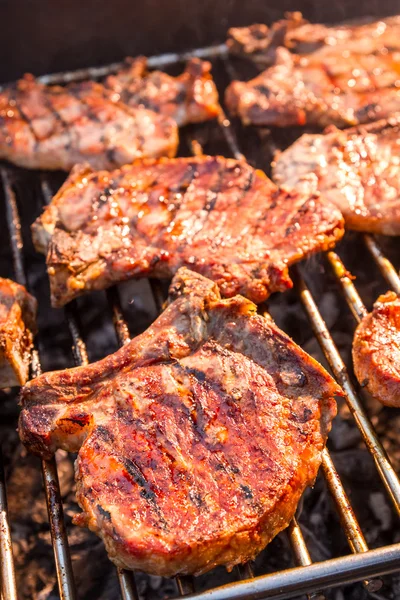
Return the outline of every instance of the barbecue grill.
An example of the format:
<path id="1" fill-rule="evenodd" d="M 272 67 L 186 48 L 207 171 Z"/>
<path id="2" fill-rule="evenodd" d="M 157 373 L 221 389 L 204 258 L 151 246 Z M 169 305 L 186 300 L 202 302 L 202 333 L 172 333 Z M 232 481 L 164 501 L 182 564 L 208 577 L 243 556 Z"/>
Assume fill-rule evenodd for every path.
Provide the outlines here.
<path id="1" fill-rule="evenodd" d="M 379 577 L 400 570 L 400 543 L 370 550 L 329 452 L 325 448 L 322 460 L 322 471 L 351 550 L 349 554 L 313 564 L 299 523 L 294 517 L 287 531 L 296 567 L 254 578 L 252 565 L 247 564 L 236 569 L 231 583 L 196 594 L 196 581 L 187 577 L 177 578 L 179 594 L 198 600 L 234 600 L 266 598 L 276 599 L 293 598 L 305 593 L 310 600 L 324 600 L 324 589 L 360 581 L 371 594 L 380 589 L 382 583 Z M 396 512 L 400 517 L 400 482 L 348 373 L 342 358 L 310 290 L 306 274 L 313 268 L 313 276 L 317 276 L 315 265 L 321 263 L 312 258 L 307 269 L 300 267 L 292 268 L 296 292 L 333 374 L 345 391 L 347 404 L 374 462 L 383 486 Z M 24 202 L 48 203 L 57 187 L 57 174 L 26 175 L 22 170 L 4 164 L 0 169 L 7 226 L 13 261 L 14 279 L 29 288 L 31 272 L 25 268 L 30 250 L 26 241 L 31 221 L 27 220 Z M 238 123 L 233 124 L 223 112 L 218 122 L 186 129 L 182 132 L 181 153 L 194 152 L 221 153 L 243 159 L 245 150 L 250 161 L 267 170 L 274 148 L 289 145 L 291 132 L 250 131 L 247 135 Z M 64 600 L 74 600 L 80 597 L 75 585 L 63 513 L 56 463 L 55 459 L 41 462 L 60 597 Z M 149 67 L 168 68 L 193 55 L 212 60 L 214 74 L 222 99 L 224 86 L 234 76 L 242 77 L 240 61 L 234 65 L 227 54 L 225 44 L 219 44 L 198 49 L 185 54 L 165 54 L 149 58 Z M 4 474 L 3 468 L 0 472 L 0 568 L 2 600 L 15 600 L 17 596 Z M 339 253 L 331 251 L 325 256 L 329 269 L 322 277 L 328 277 L 330 269 L 356 322 L 366 314 L 366 308 L 348 271 L 341 258 Z M 352 236 L 379 269 L 389 288 L 400 294 L 400 278 L 396 269 L 383 253 L 376 239 L 369 235 Z M 80 325 L 79 302 L 74 301 L 65 308 L 64 314 L 73 341 L 72 354 L 76 365 L 87 365 L 89 360 Z M 118 343 L 122 345 L 129 341 L 130 334 L 117 287 L 106 292 Z M 63 83 L 88 77 L 97 78 L 117 70 L 118 63 L 105 66 L 41 76 L 44 83 Z M 133 573 L 118 569 L 122 600 L 138 600 L 138 594 Z M 149 281 L 155 305 L 160 312 L 165 296 L 165 286 L 155 281 Z M 35 348 L 32 354 L 31 376 L 38 376 L 41 371 L 39 351 Z M 252 17 L 245 17 L 248 23 Z"/>

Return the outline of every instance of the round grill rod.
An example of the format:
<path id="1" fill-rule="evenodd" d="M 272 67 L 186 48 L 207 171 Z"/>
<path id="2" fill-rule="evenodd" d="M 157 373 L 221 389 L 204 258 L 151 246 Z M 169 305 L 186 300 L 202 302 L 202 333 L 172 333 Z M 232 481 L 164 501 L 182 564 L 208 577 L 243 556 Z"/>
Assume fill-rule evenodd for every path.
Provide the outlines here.
<path id="1" fill-rule="evenodd" d="M 48 461 L 42 460 L 42 468 L 47 508 L 48 512 L 59 588 L 61 600 L 76 600 L 76 593 L 71 560 L 65 527 L 62 504 L 55 457 Z M 21 234 L 21 227 L 15 195 L 6 169 L 2 168 L 1 174 L 6 204 L 6 216 L 10 237 L 15 273 L 17 282 L 27 287 L 27 284 L 23 262 L 23 242 Z M 31 369 L 33 377 L 38 376 L 41 372 L 39 356 L 35 347 L 32 352 Z"/>
<path id="2" fill-rule="evenodd" d="M 346 394 L 345 398 L 366 444 L 374 460 L 378 471 L 396 511 L 400 516 L 400 482 L 380 441 L 356 393 L 343 361 L 313 298 L 309 289 L 300 274 L 297 265 L 294 269 L 296 275 L 298 291 L 304 308 L 308 316 L 315 334 L 335 377 L 342 387 Z"/>

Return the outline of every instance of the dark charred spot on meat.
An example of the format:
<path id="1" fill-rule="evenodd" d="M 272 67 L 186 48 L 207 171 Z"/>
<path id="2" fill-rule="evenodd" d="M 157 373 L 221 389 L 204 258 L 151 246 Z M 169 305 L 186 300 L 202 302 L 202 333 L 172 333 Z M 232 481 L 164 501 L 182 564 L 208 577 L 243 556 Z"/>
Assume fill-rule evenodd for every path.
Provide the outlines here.
<path id="1" fill-rule="evenodd" d="M 242 484 L 240 484 L 240 488 L 242 491 L 246 499 L 253 499 L 254 496 L 252 491 L 250 487 L 246 485 Z"/>
<path id="2" fill-rule="evenodd" d="M 202 497 L 200 493 L 191 489 L 190 491 L 189 489 L 189 497 L 192 503 L 198 508 L 203 508 L 206 506 Z"/>
<path id="3" fill-rule="evenodd" d="M 307 383 L 307 377 L 303 371 L 297 365 L 292 363 L 288 363 L 287 369 L 283 366 L 280 372 L 280 379 L 282 383 L 289 386 L 304 387 Z"/>
<path id="4" fill-rule="evenodd" d="M 313 413 L 309 408 L 305 407 L 303 407 L 299 412 L 292 411 L 291 416 L 294 421 L 298 423 L 302 423 L 302 424 L 306 423 L 312 418 L 313 414 Z"/>
<path id="5" fill-rule="evenodd" d="M 64 421 L 62 422 L 68 421 L 81 427 L 84 427 L 91 422 L 91 416 L 88 414 L 82 413 L 84 414 L 79 415 L 75 415 L 72 417 L 70 417 L 62 419 Z"/>
<path id="6" fill-rule="evenodd" d="M 96 507 L 100 515 L 105 519 L 111 523 L 112 519 L 111 518 L 111 513 L 107 510 L 103 508 L 100 504 L 96 504 L 98 505 Z"/>
<path id="7" fill-rule="evenodd" d="M 201 369 L 191 368 L 185 367 L 185 371 L 189 374 L 193 375 L 199 382 L 204 382 L 207 380 L 207 376 L 205 372 L 200 370 Z"/>
<path id="8" fill-rule="evenodd" d="M 254 89 L 258 91 L 264 96 L 267 98 L 270 96 L 271 92 L 270 88 L 264 84 L 259 84 L 255 86 Z"/>
<path id="9" fill-rule="evenodd" d="M 103 442 L 107 444 L 112 444 L 114 441 L 114 437 L 111 432 L 109 428 L 103 427 L 102 425 L 98 425 L 95 430 L 95 435 Z"/>

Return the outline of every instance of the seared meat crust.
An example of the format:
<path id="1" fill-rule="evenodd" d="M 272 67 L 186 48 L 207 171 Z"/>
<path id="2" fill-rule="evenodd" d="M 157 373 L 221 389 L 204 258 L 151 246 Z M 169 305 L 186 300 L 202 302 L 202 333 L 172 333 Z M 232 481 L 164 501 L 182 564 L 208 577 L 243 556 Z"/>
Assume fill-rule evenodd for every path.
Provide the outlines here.
<path id="1" fill-rule="evenodd" d="M 186 266 L 216 281 L 224 295 L 229 297 L 240 293 L 259 303 L 274 291 L 282 291 L 292 286 L 287 267 L 312 252 L 332 247 L 343 234 L 343 221 L 339 211 L 312 194 L 304 195 L 279 189 L 260 171 L 256 171 L 245 162 L 227 158 L 202 156 L 194 158 L 138 162 L 113 172 L 92 172 L 90 168 L 81 167 L 74 170 L 52 202 L 33 226 L 34 244 L 39 251 L 45 252 L 48 244 L 47 262 L 53 305 L 60 306 L 87 290 L 102 289 L 116 282 L 135 277 L 150 276 L 160 278 L 170 278 L 180 266 Z"/>
<path id="2" fill-rule="evenodd" d="M 305 487 L 313 484 L 336 406 L 333 396 L 342 392 L 322 367 L 273 324 L 272 320 L 256 315 L 256 306 L 241 296 L 222 301 L 216 284 L 182 267 L 172 281 L 169 306 L 147 331 L 107 358 L 92 365 L 45 374 L 32 381 L 21 392 L 22 410 L 19 425 L 20 437 L 29 450 L 47 459 L 59 448 L 79 453 L 76 465 L 77 499 L 84 512 L 75 519 L 102 536 L 111 559 L 119 566 L 165 576 L 190 573 L 199 574 L 221 564 L 230 567 L 253 558 L 279 532 L 287 526 Z"/>
<path id="3" fill-rule="evenodd" d="M 29 168 L 70 170 L 76 163 L 89 162 L 93 168 L 102 169 L 107 168 L 112 169 L 142 157 L 175 156 L 178 142 L 177 126 L 172 119 L 141 107 L 133 108 L 117 101 L 118 97 L 101 85 L 90 81 L 71 84 L 65 87 L 43 85 L 30 75 L 26 75 L 22 80 L 0 92 L 0 156 L 20 166 Z"/>
<path id="4" fill-rule="evenodd" d="M 134 59 L 130 58 L 126 59 L 126 67 L 114 75 L 109 76 L 104 84 L 120 95 L 120 100 L 132 107 L 144 107 L 172 118 L 181 126 L 191 123 L 196 123 L 215 118 L 219 114 L 218 93 L 210 72 L 211 63 L 194 58 L 189 60 L 183 73 L 177 77 L 173 77 L 161 71 L 147 71 L 147 60 L 144 56 Z"/>
<path id="5" fill-rule="evenodd" d="M 302 190 L 309 193 L 318 190 L 323 198 L 329 200 L 339 208 L 345 219 L 346 228 L 388 235 L 400 235 L 400 163 L 399 158 L 400 116 L 367 125 L 342 131 L 332 127 L 323 134 L 316 135 L 304 134 L 285 151 L 277 155 L 273 169 L 273 177 L 277 184 L 291 189 Z"/>
<path id="6" fill-rule="evenodd" d="M 358 380 L 369 392 L 373 396 L 383 404 L 394 407 L 400 407 L 400 300 L 394 292 L 389 292 L 380 296 L 374 305 L 372 312 L 363 318 L 356 331 L 353 342 L 353 357 L 354 371 Z"/>
<path id="7" fill-rule="evenodd" d="M 331 124 L 341 127 L 361 124 L 389 117 L 400 110 L 400 17 L 395 17 L 374 23 L 357 26 L 330 27 L 302 22 L 301 15 L 278 23 L 270 29 L 258 26 L 234 32 L 233 49 L 254 52 L 259 61 L 263 58 L 270 67 L 249 82 L 233 81 L 226 91 L 226 102 L 231 112 L 238 115 L 245 124 L 287 126 L 308 124 L 324 127 Z"/>
<path id="8" fill-rule="evenodd" d="M 25 384 L 28 378 L 29 371 L 30 355 L 32 347 L 33 335 L 36 331 L 36 322 L 35 324 L 37 305 L 36 300 L 26 291 L 24 287 L 8 279 L 0 278 L 0 388 L 10 387 Z"/>
<path id="9" fill-rule="evenodd" d="M 367 55 L 400 51 L 400 16 L 394 16 L 370 22 L 336 25 L 328 25 L 311 23 L 303 18 L 300 12 L 286 13 L 285 18 L 269 26 L 262 24 L 255 24 L 248 27 L 232 28 L 228 31 L 227 46 L 232 54 L 248 57 L 261 64 L 270 64 L 274 59 L 274 52 L 277 46 L 284 46 L 294 53 L 302 55 L 308 55 L 321 50 L 323 54 L 336 53 L 339 49 L 348 53 Z"/>

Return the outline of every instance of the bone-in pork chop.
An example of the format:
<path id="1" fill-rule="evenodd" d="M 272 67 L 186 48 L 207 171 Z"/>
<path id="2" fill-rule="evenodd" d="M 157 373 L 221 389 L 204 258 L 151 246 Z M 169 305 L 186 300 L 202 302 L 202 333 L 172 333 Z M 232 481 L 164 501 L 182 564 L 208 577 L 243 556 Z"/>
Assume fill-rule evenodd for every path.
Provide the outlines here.
<path id="1" fill-rule="evenodd" d="M 332 127 L 324 134 L 305 134 L 295 141 L 293 145 L 276 157 L 273 173 L 274 180 L 280 185 L 293 189 L 307 191 L 320 191 L 322 197 L 337 205 L 344 216 L 346 227 L 362 231 L 394 235 L 400 235 L 400 204 L 399 200 L 400 186 L 400 116 L 372 124 L 342 131 Z"/>
<path id="2" fill-rule="evenodd" d="M 313 252 L 331 247 L 343 234 L 343 218 L 336 208 L 313 194 L 300 194 L 279 189 L 261 171 L 255 170 L 245 162 L 221 157 L 200 156 L 194 158 L 162 159 L 158 161 L 141 161 L 112 172 L 96 172 L 83 167 L 74 170 L 52 202 L 33 226 L 34 243 L 39 251 L 46 252 L 53 306 L 60 306 L 87 290 L 102 289 L 116 282 L 135 277 L 169 278 L 182 266 L 186 266 L 216 281 L 225 297 L 240 293 L 259 303 L 274 291 L 283 291 L 292 285 L 288 273 L 288 266 Z"/>
<path id="3" fill-rule="evenodd" d="M 303 490 L 314 482 L 336 406 L 333 396 L 342 392 L 324 369 L 269 320 L 256 314 L 256 306 L 241 296 L 222 301 L 217 286 L 211 281 L 184 268 L 176 274 L 170 292 L 170 304 L 150 328 L 114 354 L 92 365 L 45 374 L 31 381 L 21 392 L 22 409 L 19 426 L 20 437 L 28 449 L 47 459 L 59 448 L 79 453 L 76 464 L 77 499 L 84 512 L 74 520 L 87 526 L 103 538 L 110 558 L 116 565 L 166 576 L 204 572 L 218 565 L 232 566 L 253 558 L 291 519 Z"/>
<path id="4" fill-rule="evenodd" d="M 28 378 L 29 371 L 30 355 L 32 347 L 33 335 L 36 331 L 36 314 L 37 304 L 35 299 L 26 291 L 24 287 L 8 279 L 0 278 L 0 388 L 10 387 L 25 384 Z"/>

